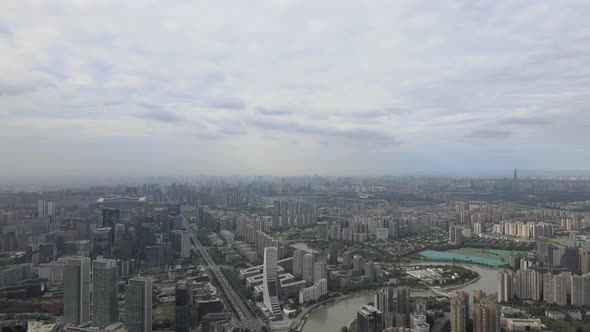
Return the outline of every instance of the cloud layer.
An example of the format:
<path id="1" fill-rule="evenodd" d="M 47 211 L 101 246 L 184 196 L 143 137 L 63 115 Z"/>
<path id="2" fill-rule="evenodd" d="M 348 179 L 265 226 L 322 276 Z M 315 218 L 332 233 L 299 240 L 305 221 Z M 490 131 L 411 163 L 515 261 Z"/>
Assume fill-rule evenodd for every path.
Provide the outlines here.
<path id="1" fill-rule="evenodd" d="M 0 2 L 0 149 L 4 152 L 0 162 L 4 175 L 251 174 L 350 174 L 473 173 L 514 168 L 543 169 L 590 169 L 586 146 L 590 140 L 590 6 L 586 1 L 523 1 L 519 2 L 477 1 L 292 1 L 288 0 L 191 2 L 187 1 L 8 1 Z"/>

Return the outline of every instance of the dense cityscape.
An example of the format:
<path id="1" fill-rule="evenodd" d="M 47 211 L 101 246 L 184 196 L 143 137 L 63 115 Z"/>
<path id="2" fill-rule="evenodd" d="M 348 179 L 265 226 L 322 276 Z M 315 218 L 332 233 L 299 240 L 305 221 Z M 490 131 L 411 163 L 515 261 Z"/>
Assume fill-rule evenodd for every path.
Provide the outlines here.
<path id="1" fill-rule="evenodd" d="M 446 0 L 430 1 L 408 0 L 0 0 L 0 332 L 590 332 L 590 0 Z"/>
<path id="2" fill-rule="evenodd" d="M 499 179 L 403 177 L 199 177 L 181 184 L 170 178 L 160 178 L 158 183 L 58 189 L 44 191 L 4 190 L 0 195 L 0 256 L 0 325 L 7 330 L 56 331 L 359 331 L 573 331 L 590 329 L 590 192 L 590 177 L 519 178 L 515 169 L 512 177 Z"/>

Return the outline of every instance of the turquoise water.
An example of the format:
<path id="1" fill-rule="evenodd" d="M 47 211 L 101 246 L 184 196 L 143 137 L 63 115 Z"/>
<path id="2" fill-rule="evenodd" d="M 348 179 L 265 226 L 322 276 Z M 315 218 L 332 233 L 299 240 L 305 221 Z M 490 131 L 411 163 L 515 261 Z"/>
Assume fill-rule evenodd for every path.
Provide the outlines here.
<path id="1" fill-rule="evenodd" d="M 469 261 L 476 263 L 484 264 L 494 266 L 498 266 L 506 264 L 506 262 L 499 260 L 479 257 L 477 256 L 470 256 L 462 254 L 442 251 L 427 250 L 420 252 L 420 255 L 429 259 L 448 260 Z"/>

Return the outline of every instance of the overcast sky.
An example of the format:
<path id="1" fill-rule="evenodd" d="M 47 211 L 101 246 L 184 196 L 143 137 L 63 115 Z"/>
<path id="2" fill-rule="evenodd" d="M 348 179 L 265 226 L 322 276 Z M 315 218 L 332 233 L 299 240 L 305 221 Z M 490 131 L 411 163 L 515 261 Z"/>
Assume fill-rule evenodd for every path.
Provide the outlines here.
<path id="1" fill-rule="evenodd" d="M 451 174 L 506 170 L 509 177 L 513 168 L 553 170 L 589 170 L 590 166 L 590 1 L 374 1 L 168 1 L 42 1 L 4 0 L 0 2 L 0 167 L 3 176 L 208 174 L 327 175 L 402 174 L 424 173 Z"/>

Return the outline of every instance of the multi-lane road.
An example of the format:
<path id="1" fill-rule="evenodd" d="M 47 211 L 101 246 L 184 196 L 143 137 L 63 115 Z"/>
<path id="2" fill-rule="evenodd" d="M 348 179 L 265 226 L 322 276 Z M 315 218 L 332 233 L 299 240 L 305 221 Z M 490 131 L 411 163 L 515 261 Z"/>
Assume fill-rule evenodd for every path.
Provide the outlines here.
<path id="1" fill-rule="evenodd" d="M 233 310 L 232 310 L 242 328 L 250 329 L 252 331 L 261 331 L 262 329 L 263 323 L 253 315 L 248 306 L 242 299 L 227 280 L 217 265 L 210 256 L 206 248 L 201 245 L 196 236 L 195 226 L 188 224 L 185 220 L 184 227 L 189 233 L 194 250 L 196 250 L 203 258 L 207 267 L 210 272 L 217 280 L 222 293 L 226 301 L 228 301 Z"/>

